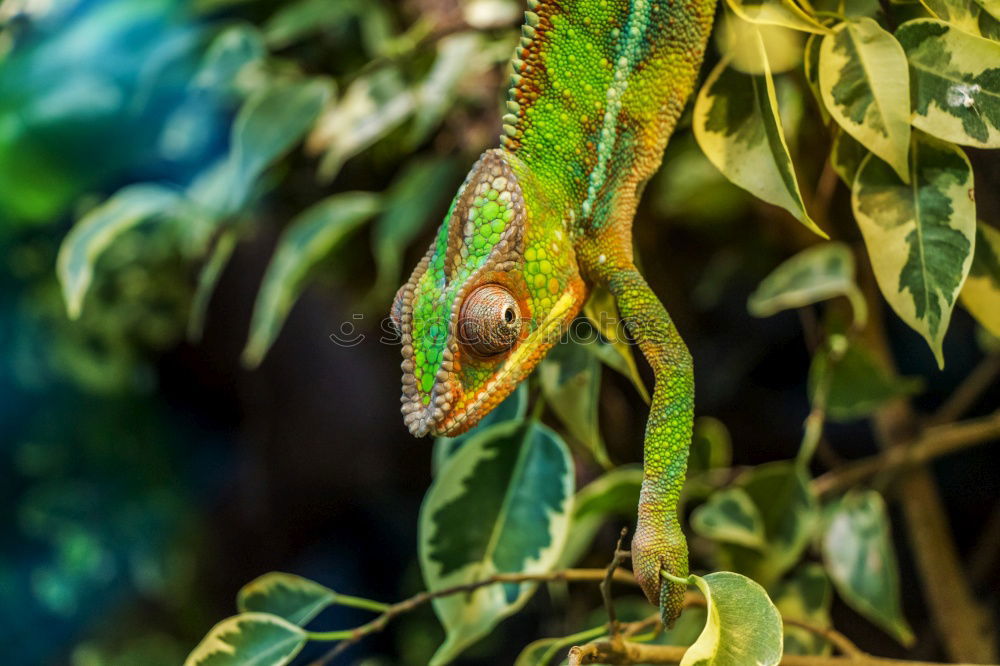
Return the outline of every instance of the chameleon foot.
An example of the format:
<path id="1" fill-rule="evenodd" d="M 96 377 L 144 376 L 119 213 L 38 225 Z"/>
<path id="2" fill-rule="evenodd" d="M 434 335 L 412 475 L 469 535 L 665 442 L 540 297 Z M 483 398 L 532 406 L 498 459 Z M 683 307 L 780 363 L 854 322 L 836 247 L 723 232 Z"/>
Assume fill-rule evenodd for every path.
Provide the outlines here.
<path id="1" fill-rule="evenodd" d="M 644 515 L 640 513 L 639 522 L 631 547 L 633 572 L 641 588 L 650 602 L 659 608 L 665 626 L 670 627 L 681 613 L 686 589 L 686 585 L 672 581 L 661 575 L 662 570 L 678 578 L 684 578 L 688 576 L 686 540 L 675 520 L 673 526 L 663 519 L 663 514 Z"/>

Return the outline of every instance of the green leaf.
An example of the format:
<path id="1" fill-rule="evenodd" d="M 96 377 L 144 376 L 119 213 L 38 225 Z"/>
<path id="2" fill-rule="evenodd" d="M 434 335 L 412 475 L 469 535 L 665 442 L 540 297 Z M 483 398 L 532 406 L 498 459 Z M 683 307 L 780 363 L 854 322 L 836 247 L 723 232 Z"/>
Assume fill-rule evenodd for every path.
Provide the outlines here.
<path id="1" fill-rule="evenodd" d="M 313 581 L 296 575 L 278 572 L 270 572 L 259 577 L 242 587 L 237 596 L 237 607 L 239 611 L 267 613 L 278 616 L 298 626 L 304 626 L 326 608 L 336 602 L 337 596 L 334 591 Z"/>
<path id="2" fill-rule="evenodd" d="M 1000 4 L 995 0 L 976 0 L 978 4 L 982 7 L 984 11 L 997 20 L 1000 21 Z"/>
<path id="3" fill-rule="evenodd" d="M 815 627 L 826 628 L 831 627 L 830 610 L 832 602 L 832 591 L 829 580 L 822 566 L 815 563 L 805 563 L 790 576 L 776 585 L 771 596 L 782 617 L 806 622 Z M 831 644 L 816 633 L 794 625 L 784 624 L 784 654 L 817 655 L 828 655 L 831 650 Z"/>
<path id="4" fill-rule="evenodd" d="M 435 441 L 432 454 L 432 470 L 436 476 L 448 459 L 473 437 L 482 433 L 493 425 L 522 420 L 526 414 L 528 399 L 527 383 L 521 382 L 510 395 L 495 408 L 482 417 L 476 426 L 464 433 L 453 437 L 438 437 Z"/>
<path id="5" fill-rule="evenodd" d="M 812 399 L 822 378 L 826 377 L 829 382 L 826 407 L 827 417 L 833 421 L 846 422 L 869 416 L 880 406 L 891 399 L 916 393 L 923 386 L 920 378 L 901 378 L 886 370 L 860 340 L 851 340 L 838 360 L 831 362 L 830 355 L 824 349 L 814 355 L 809 374 L 809 392 Z"/>
<path id="6" fill-rule="evenodd" d="M 753 35 L 765 74 L 761 75 L 742 74 L 730 66 L 727 57 L 718 64 L 702 87 L 695 102 L 693 123 L 695 136 L 705 155 L 730 181 L 766 202 L 782 207 L 819 235 L 826 237 L 807 214 L 796 179 L 779 117 L 774 85 L 766 63 L 766 58 L 759 35 Z"/>
<path id="7" fill-rule="evenodd" d="M 469 77 L 487 70 L 492 63 L 483 56 L 485 46 L 483 37 L 474 30 L 455 34 L 437 41 L 438 52 L 433 66 L 425 79 L 416 90 L 416 102 L 413 121 L 406 144 L 413 147 L 420 145 L 438 125 L 448 111 L 453 107 L 459 84 Z"/>
<path id="8" fill-rule="evenodd" d="M 949 324 L 953 306 L 971 265 L 976 219 L 971 166 L 961 149 L 918 132 L 914 133 L 910 155 L 911 185 L 905 185 L 885 163 L 871 156 L 865 159 L 857 176 L 852 194 L 853 209 L 864 239 L 878 284 L 885 298 L 903 320 L 926 339 L 939 365 L 943 367 L 942 341 Z"/>
<path id="9" fill-rule="evenodd" d="M 608 366 L 629 378 L 646 403 L 650 403 L 650 395 L 639 373 L 633 350 L 633 345 L 629 343 L 614 296 L 605 287 L 595 286 L 583 307 L 583 311 L 588 320 L 602 338 L 587 345 L 588 351 L 593 353 Z"/>
<path id="10" fill-rule="evenodd" d="M 103 203 L 93 209 L 77 222 L 62 242 L 57 261 L 57 271 L 62 287 L 68 315 L 72 319 L 78 318 L 81 313 L 84 299 L 93 279 L 95 266 L 103 252 L 123 233 L 146 221 L 180 214 L 184 201 L 182 196 L 175 191 L 155 184 L 144 183 L 128 186 L 120 190 Z"/>
<path id="11" fill-rule="evenodd" d="M 403 255 L 406 248 L 423 229 L 430 214 L 440 207 L 451 188 L 441 186 L 451 182 L 455 176 L 455 163 L 452 159 L 433 158 L 409 160 L 401 175 L 396 179 L 386 194 L 384 210 L 373 224 L 372 245 L 376 268 L 376 281 L 368 298 L 384 306 L 384 302 L 390 299 L 400 280 Z"/>
<path id="12" fill-rule="evenodd" d="M 743 73 L 759 75 L 764 73 L 764 67 L 757 46 L 755 37 L 758 33 L 763 41 L 767 62 L 767 66 L 772 74 L 779 74 L 794 69 L 803 59 L 803 35 L 799 32 L 779 25 L 751 23 L 742 19 L 738 16 L 727 12 L 721 16 L 715 34 L 716 42 L 720 53 L 730 58 L 731 66 Z"/>
<path id="13" fill-rule="evenodd" d="M 499 424 L 470 439 L 440 470 L 422 504 L 419 525 L 419 558 L 426 585 L 430 591 L 481 580 L 497 573 L 541 573 L 553 570 L 568 533 L 573 487 L 573 464 L 567 447 L 555 432 L 536 422 Z M 512 583 L 482 587 L 474 592 L 434 599 L 434 608 L 448 635 L 430 663 L 446 664 L 469 645 L 490 632 L 497 623 L 520 608 L 532 594 L 536 585 Z"/>
<path id="14" fill-rule="evenodd" d="M 991 4 L 990 0 L 984 0 L 982 5 L 975 0 L 921 0 L 921 2 L 933 16 L 958 28 L 973 35 L 980 35 L 980 17 L 984 13 L 984 8 L 987 4 Z"/>
<path id="15" fill-rule="evenodd" d="M 222 233 L 216 242 L 211 254 L 199 273 L 198 281 L 192 303 L 188 322 L 187 335 L 189 340 L 197 341 L 201 338 L 209 304 L 219 279 L 232 256 L 239 239 L 235 230 L 230 229 Z"/>
<path id="16" fill-rule="evenodd" d="M 260 63 L 267 54 L 259 31 L 251 25 L 237 25 L 222 30 L 213 40 L 202 59 L 198 70 L 192 82 L 202 89 L 225 90 L 235 85 L 244 68 Z"/>
<path id="17" fill-rule="evenodd" d="M 910 644 L 915 639 L 900 609 L 897 562 L 891 539 L 887 512 L 882 497 L 874 490 L 852 490 L 831 506 L 825 521 L 822 550 L 826 568 L 840 595 L 848 605 L 888 632 L 903 644 Z"/>
<path id="18" fill-rule="evenodd" d="M 322 110 L 333 95 L 333 86 L 328 80 L 311 79 L 305 81 L 270 85 L 248 99 L 238 112 L 231 131 L 231 148 L 228 174 L 231 191 L 225 210 L 234 211 L 242 205 L 255 182 L 265 169 L 291 149 L 311 128 Z"/>
<path id="19" fill-rule="evenodd" d="M 702 416 L 696 418 L 694 424 L 692 442 L 690 447 L 687 474 L 689 478 L 698 473 L 712 469 L 727 467 L 732 464 L 732 446 L 731 437 L 727 428 L 723 422 L 713 417 Z"/>
<path id="20" fill-rule="evenodd" d="M 1000 231 L 981 222 L 977 226 L 974 258 L 967 279 L 959 297 L 963 305 L 988 332 L 1000 338 Z"/>
<path id="21" fill-rule="evenodd" d="M 339 0 L 335 3 L 325 0 L 300 0 L 296 2 L 283 3 L 265 24 L 263 30 L 268 45 L 275 50 L 284 48 L 298 41 L 331 28 L 341 26 L 362 9 L 361 3 L 354 0 Z"/>
<path id="22" fill-rule="evenodd" d="M 819 507 L 809 484 L 808 475 L 802 467 L 790 461 L 779 461 L 758 466 L 739 477 L 737 484 L 750 498 L 756 507 L 764 526 L 765 547 L 757 551 L 735 544 L 722 544 L 717 553 L 722 567 L 738 569 L 766 585 L 770 585 L 799 561 L 803 551 L 808 545 L 819 522 Z"/>
<path id="23" fill-rule="evenodd" d="M 184 662 L 184 666 L 282 666 L 289 663 L 299 652 L 307 641 L 307 634 L 299 627 L 279 617 L 264 613 L 244 613 L 226 619 L 214 626 Z"/>
<path id="24" fill-rule="evenodd" d="M 601 365 L 597 358 L 588 352 L 585 345 L 570 341 L 563 341 L 552 348 L 537 370 L 543 394 L 548 404 L 571 435 L 585 445 L 598 464 L 606 468 L 611 466 L 598 424 L 598 408 L 601 373 Z"/>
<path id="25" fill-rule="evenodd" d="M 801 31 L 815 33 L 825 33 L 829 31 L 790 0 L 727 0 L 728 5 L 736 15 L 748 22 L 762 24 L 777 25 Z"/>
<path id="26" fill-rule="evenodd" d="M 706 503 L 696 508 L 691 517 L 691 524 L 694 531 L 710 540 L 736 544 L 756 550 L 762 550 L 766 547 L 763 521 L 753 501 L 739 486 L 720 490 L 712 494 Z"/>
<path id="27" fill-rule="evenodd" d="M 802 307 L 838 296 L 846 296 L 851 303 L 858 325 L 864 325 L 867 312 L 864 298 L 855 282 L 855 261 L 850 248 L 845 244 L 838 242 L 826 242 L 807 248 L 781 264 L 764 279 L 748 299 L 748 308 L 751 314 L 757 317 L 767 317 L 784 310 Z"/>
<path id="28" fill-rule="evenodd" d="M 385 67 L 358 78 L 348 87 L 336 106 L 322 116 L 310 140 L 311 145 L 325 152 L 319 168 L 320 176 L 328 182 L 333 179 L 347 160 L 369 147 L 405 121 L 416 109 L 416 96 L 412 90 L 406 87 L 399 72 L 392 68 Z"/>
<path id="29" fill-rule="evenodd" d="M 831 165 L 842 180 L 849 188 L 853 187 L 857 172 L 862 161 L 870 153 L 864 146 L 839 128 L 834 131 L 830 157 Z"/>
<path id="30" fill-rule="evenodd" d="M 911 74 L 911 89 L 914 126 L 945 141 L 984 148 L 1000 148 L 1000 43 L 972 35 L 934 19 L 919 19 L 904 23 L 896 31 L 896 37 L 906 52 Z"/>
<path id="31" fill-rule="evenodd" d="M 764 589 L 753 580 L 732 572 L 716 572 L 703 577 L 692 576 L 693 581 L 702 592 L 708 603 L 708 620 L 699 638 L 684 654 L 680 666 L 774 666 L 779 663 L 782 655 L 782 624 L 780 615 Z"/>
<path id="32" fill-rule="evenodd" d="M 576 565 L 589 549 L 597 532 L 611 517 L 616 516 L 630 524 L 633 520 L 639 499 L 639 494 L 643 477 L 643 471 L 640 465 L 626 465 L 611 470 L 588 484 L 577 493 L 573 503 L 574 508 L 567 541 L 559 559 L 558 568 L 570 568 Z"/>
<path id="33" fill-rule="evenodd" d="M 820 52 L 819 74 L 820 88 L 826 108 L 841 127 L 869 150 L 890 164 L 904 181 L 908 181 L 907 155 L 910 143 L 909 79 L 905 52 L 894 37 L 868 17 L 840 23 L 831 34 L 824 37 Z"/>
<path id="34" fill-rule="evenodd" d="M 805 78 L 816 101 L 824 126 L 830 123 L 830 114 L 826 107 L 820 90 L 819 77 L 820 51 L 824 36 L 815 33 L 808 36 L 804 49 L 803 58 L 803 70 Z"/>
<path id="35" fill-rule="evenodd" d="M 363 192 L 348 192 L 330 196 L 309 208 L 293 220 L 282 235 L 263 279 L 254 308 L 248 341 L 243 353 L 243 362 L 250 367 L 258 365 L 277 336 L 293 304 L 304 287 L 304 281 L 310 269 L 327 256 L 346 236 L 378 211 L 380 204 L 377 195 Z"/>

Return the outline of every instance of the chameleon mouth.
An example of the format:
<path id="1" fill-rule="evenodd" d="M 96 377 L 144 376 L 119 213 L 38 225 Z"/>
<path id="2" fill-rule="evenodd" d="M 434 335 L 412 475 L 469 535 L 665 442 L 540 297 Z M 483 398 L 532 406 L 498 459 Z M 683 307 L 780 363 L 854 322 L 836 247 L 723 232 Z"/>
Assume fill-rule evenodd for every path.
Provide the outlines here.
<path id="1" fill-rule="evenodd" d="M 404 421 L 411 435 L 415 437 L 423 437 L 429 434 L 439 435 L 444 434 L 437 431 L 435 427 L 435 417 L 433 405 L 429 405 L 424 409 L 417 412 L 412 412 L 404 416 Z"/>
<path id="2" fill-rule="evenodd" d="M 429 433 L 438 436 L 455 436 L 473 427 L 494 407 L 526 376 L 531 372 L 547 348 L 557 341 L 564 321 L 576 314 L 574 305 L 578 302 L 573 292 L 566 292 L 555 304 L 541 325 L 518 345 L 508 357 L 501 368 L 480 392 L 473 402 L 456 413 L 453 408 L 437 414 L 431 405 L 411 421 L 407 422 L 410 432 L 416 436 L 422 436 Z"/>

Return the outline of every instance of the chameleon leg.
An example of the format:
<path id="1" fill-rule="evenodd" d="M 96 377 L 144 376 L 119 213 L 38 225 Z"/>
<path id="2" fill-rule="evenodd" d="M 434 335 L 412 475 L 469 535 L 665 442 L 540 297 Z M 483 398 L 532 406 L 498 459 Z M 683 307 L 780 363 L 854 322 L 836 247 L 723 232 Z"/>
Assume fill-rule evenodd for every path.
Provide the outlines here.
<path id="1" fill-rule="evenodd" d="M 638 271 L 630 266 L 612 270 L 606 279 L 630 334 L 635 340 L 654 371 L 655 387 L 644 441 L 644 474 L 638 510 L 638 522 L 631 548 L 634 573 L 648 599 L 660 607 L 665 624 L 671 625 L 681 611 L 686 586 L 661 578 L 660 571 L 665 570 L 678 577 L 685 577 L 688 573 L 687 545 L 677 515 L 678 500 L 685 478 L 688 454 L 692 433 L 694 394 L 693 364 L 690 354 L 668 313 Z"/>

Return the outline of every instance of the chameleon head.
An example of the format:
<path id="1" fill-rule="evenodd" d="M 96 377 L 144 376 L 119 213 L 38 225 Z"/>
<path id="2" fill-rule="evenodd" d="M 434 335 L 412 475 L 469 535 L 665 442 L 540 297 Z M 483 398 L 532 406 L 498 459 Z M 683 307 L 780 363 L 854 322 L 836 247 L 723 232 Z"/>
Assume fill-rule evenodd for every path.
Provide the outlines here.
<path id="1" fill-rule="evenodd" d="M 559 212 L 528 205 L 511 156 L 500 149 L 485 152 L 461 186 L 431 247 L 397 295 L 391 313 L 402 340 L 402 414 L 412 435 L 456 435 L 474 426 L 485 414 L 502 401 L 537 364 L 579 310 L 584 291 L 568 236 L 562 229 Z"/>

